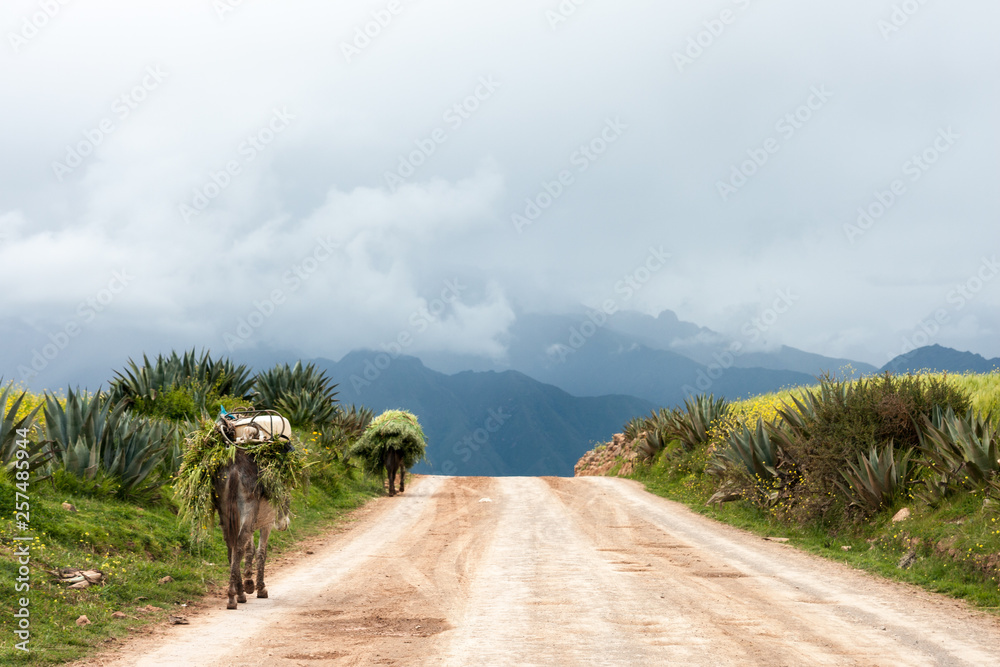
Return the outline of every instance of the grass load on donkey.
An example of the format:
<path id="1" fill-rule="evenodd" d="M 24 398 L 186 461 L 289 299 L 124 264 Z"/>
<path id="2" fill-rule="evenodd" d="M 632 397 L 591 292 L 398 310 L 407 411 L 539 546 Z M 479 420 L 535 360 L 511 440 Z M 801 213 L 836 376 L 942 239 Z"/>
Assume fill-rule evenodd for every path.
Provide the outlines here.
<path id="1" fill-rule="evenodd" d="M 232 609 L 247 601 L 246 594 L 256 591 L 258 598 L 267 598 L 268 594 L 264 579 L 264 569 L 269 533 L 272 528 L 284 529 L 289 523 L 292 490 L 305 481 L 305 457 L 293 446 L 291 428 L 285 418 L 272 411 L 245 410 L 234 414 L 224 413 L 215 423 L 206 421 L 187 440 L 183 461 L 174 486 L 182 517 L 190 521 L 196 533 L 206 531 L 212 526 L 214 514 L 218 513 L 229 555 L 230 579 L 227 608 Z M 259 547 L 254 549 L 254 533 L 260 530 Z M 240 577 L 240 565 L 246 557 L 245 575 Z M 256 581 L 252 576 L 256 565 Z"/>
<path id="2" fill-rule="evenodd" d="M 374 475 L 388 473 L 390 497 L 395 495 L 395 476 L 398 469 L 400 478 L 400 492 L 405 491 L 405 471 L 421 460 L 425 459 L 426 439 L 415 414 L 401 410 L 387 410 L 373 420 L 363 434 L 348 452 L 349 456 L 359 459 L 365 472 Z"/>
<path id="3" fill-rule="evenodd" d="M 179 505 L 181 517 L 189 521 L 196 533 L 202 533 L 212 527 L 217 502 L 213 497 L 213 485 L 222 470 L 235 463 L 239 452 L 245 455 L 256 469 L 262 497 L 278 508 L 285 509 L 290 505 L 292 490 L 305 481 L 305 457 L 292 443 L 290 429 L 284 426 L 288 422 L 275 413 L 258 415 L 249 410 L 235 413 L 227 413 L 215 422 L 203 420 L 198 430 L 190 434 L 186 439 L 183 460 L 174 485 L 175 497 Z"/>

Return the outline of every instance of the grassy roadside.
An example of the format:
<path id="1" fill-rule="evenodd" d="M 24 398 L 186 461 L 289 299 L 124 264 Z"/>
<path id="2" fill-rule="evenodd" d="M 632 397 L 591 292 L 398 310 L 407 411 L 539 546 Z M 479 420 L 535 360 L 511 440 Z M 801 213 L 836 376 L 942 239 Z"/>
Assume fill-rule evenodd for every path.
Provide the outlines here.
<path id="1" fill-rule="evenodd" d="M 55 664 L 77 659 L 106 642 L 127 637 L 136 628 L 163 619 L 168 613 L 183 614 L 183 604 L 195 601 L 228 580 L 226 548 L 217 527 L 203 544 L 192 540 L 188 528 L 177 519 L 175 506 L 167 499 L 145 507 L 89 494 L 71 494 L 43 482 L 30 486 L 30 535 L 35 537 L 30 549 L 30 592 L 14 591 L 18 568 L 13 537 L 25 534 L 14 527 L 15 486 L 0 475 L 0 507 L 8 508 L 0 525 L 0 576 L 4 590 L 0 623 L 0 664 Z M 295 517 L 288 531 L 272 533 L 269 552 L 273 556 L 289 551 L 298 541 L 319 534 L 342 520 L 345 513 L 381 493 L 380 485 L 362 477 L 356 469 L 342 467 L 328 471 L 305 491 L 296 491 L 292 506 Z M 62 567 L 100 570 L 108 574 L 107 585 L 72 591 L 57 582 L 51 572 Z M 15 649 L 16 603 L 21 596 L 30 598 L 30 654 Z M 84 614 L 92 624 L 80 627 L 75 622 Z M 75 513 L 62 507 L 65 501 L 76 507 Z M 113 618 L 114 611 L 125 613 L 125 618 Z M 167 575 L 174 581 L 158 584 Z M 147 605 L 163 609 L 146 611 Z"/>
<path id="2" fill-rule="evenodd" d="M 707 457 L 704 451 L 684 452 L 662 452 L 650 465 L 639 465 L 628 477 L 644 484 L 649 492 L 685 504 L 697 513 L 762 536 L 788 538 L 790 544 L 807 551 L 894 580 L 916 584 L 928 590 L 967 600 L 975 606 L 993 613 L 1000 613 L 1000 590 L 997 583 L 1000 566 L 1000 512 L 983 503 L 983 497 L 971 493 L 948 498 L 934 508 L 911 501 L 902 501 L 865 521 L 843 527 L 834 532 L 815 525 L 796 525 L 780 521 L 764 509 L 742 500 L 707 507 L 706 503 L 716 490 L 716 482 L 703 472 Z M 894 523 L 890 518 L 904 506 L 912 511 L 910 519 Z M 917 558 L 909 567 L 900 568 L 900 561 L 911 552 Z"/>

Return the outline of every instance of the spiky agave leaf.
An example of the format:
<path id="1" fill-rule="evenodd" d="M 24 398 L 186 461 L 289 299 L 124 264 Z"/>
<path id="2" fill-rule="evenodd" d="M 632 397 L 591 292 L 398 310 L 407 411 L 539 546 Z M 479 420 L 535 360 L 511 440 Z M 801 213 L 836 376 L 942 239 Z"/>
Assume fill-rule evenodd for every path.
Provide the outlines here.
<path id="1" fill-rule="evenodd" d="M 340 430 L 346 439 L 352 442 L 361 436 L 374 418 L 374 413 L 372 409 L 364 407 L 359 407 L 352 404 L 348 408 L 338 405 L 337 409 L 337 413 L 332 422 L 333 426 Z"/>
<path id="2" fill-rule="evenodd" d="M 647 461 L 651 460 L 661 451 L 665 450 L 671 440 L 668 434 L 661 427 L 644 432 L 644 436 L 636 441 L 636 450 L 643 459 Z"/>
<path id="3" fill-rule="evenodd" d="M 880 450 L 874 445 L 867 454 L 859 453 L 856 463 L 850 461 L 846 462 L 847 469 L 840 471 L 845 483 L 838 482 L 839 487 L 852 506 L 859 508 L 867 513 L 872 513 L 889 506 L 905 491 L 913 473 L 912 457 L 914 453 L 912 449 L 898 451 L 891 442 Z"/>
<path id="4" fill-rule="evenodd" d="M 716 399 L 713 395 L 700 395 L 696 397 L 685 399 L 685 409 L 665 413 L 661 411 L 659 417 L 669 438 L 678 440 L 683 448 L 689 451 L 708 443 L 709 439 L 708 433 L 714 424 L 724 418 L 728 411 L 729 405 L 725 398 Z"/>
<path id="5" fill-rule="evenodd" d="M 19 396 L 13 397 L 13 382 L 9 382 L 0 395 L 0 465 L 9 470 L 18 467 L 29 470 L 35 470 L 46 462 L 48 455 L 38 443 L 30 442 L 23 447 L 17 443 L 27 440 L 22 435 L 30 431 L 36 415 L 42 406 L 38 405 L 19 419 L 17 415 L 28 392 L 22 391 Z M 27 468 L 22 465 L 19 461 L 26 461 Z"/>
<path id="6" fill-rule="evenodd" d="M 52 464 L 82 479 L 93 479 L 101 471 L 118 480 L 118 497 L 127 498 L 149 494 L 162 484 L 166 475 L 156 476 L 152 474 L 161 464 L 168 450 L 177 437 L 176 429 L 158 420 L 134 416 L 128 413 L 126 403 L 115 404 L 108 395 L 75 392 L 71 388 L 63 402 L 51 395 L 47 395 L 45 409 L 47 438 L 44 444 L 52 456 Z"/>
<path id="7" fill-rule="evenodd" d="M 740 429 L 732 431 L 728 436 L 724 446 L 719 449 L 716 456 L 721 465 L 716 465 L 713 469 L 717 474 L 729 465 L 741 470 L 752 482 L 760 497 L 774 500 L 778 489 L 783 485 L 782 475 L 779 471 L 782 457 L 781 448 L 770 438 L 773 427 L 766 425 L 763 419 L 758 419 L 754 428 L 743 425 Z"/>
<path id="8" fill-rule="evenodd" d="M 126 369 L 115 372 L 116 378 L 112 381 L 110 392 L 113 401 L 154 402 L 170 389 L 183 388 L 190 393 L 198 410 L 205 412 L 212 407 L 206 404 L 209 393 L 242 397 L 249 392 L 254 382 L 248 366 L 235 364 L 227 358 L 213 360 L 209 352 L 204 351 L 199 355 L 192 349 L 179 356 L 175 350 L 168 356 L 158 355 L 154 362 L 144 354 L 142 365 L 129 358 Z"/>
<path id="9" fill-rule="evenodd" d="M 947 484 L 956 483 L 962 486 L 980 488 L 1000 474 L 1000 435 L 990 415 L 970 412 L 964 417 L 957 414 L 950 406 L 945 410 L 935 407 L 930 417 L 923 416 L 923 425 L 919 432 L 921 450 L 929 467 L 947 480 Z"/>
<path id="10" fill-rule="evenodd" d="M 320 371 L 313 363 L 303 366 L 299 360 L 293 367 L 287 364 L 279 365 L 256 376 L 252 394 L 253 403 L 257 408 L 278 410 L 287 414 L 290 421 L 297 426 L 321 425 L 330 423 L 336 418 L 336 387 L 324 371 Z"/>

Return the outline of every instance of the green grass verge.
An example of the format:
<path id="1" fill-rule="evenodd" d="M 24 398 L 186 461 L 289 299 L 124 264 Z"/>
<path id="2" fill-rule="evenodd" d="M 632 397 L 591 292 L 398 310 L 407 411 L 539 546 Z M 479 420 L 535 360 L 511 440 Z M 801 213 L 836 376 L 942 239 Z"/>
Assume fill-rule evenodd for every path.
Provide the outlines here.
<path id="1" fill-rule="evenodd" d="M 880 513 L 868 521 L 843 527 L 835 533 L 816 525 L 796 526 L 779 521 L 765 510 L 744 501 L 737 501 L 706 507 L 706 502 L 716 490 L 714 480 L 703 473 L 705 452 L 696 451 L 670 458 L 662 454 L 650 465 L 640 465 L 630 477 L 644 484 L 651 493 L 685 504 L 697 513 L 762 536 L 789 538 L 789 543 L 804 550 L 890 579 L 916 584 L 928 590 L 963 599 L 984 610 L 1000 614 L 1000 589 L 997 582 L 1000 569 L 1000 514 L 992 506 L 984 506 L 982 495 L 970 493 L 956 495 L 943 501 L 936 507 L 922 506 L 915 501 L 899 504 Z M 911 518 L 892 524 L 891 517 L 903 506 L 911 508 Z M 909 568 L 899 568 L 900 560 L 911 550 L 915 550 L 917 559 Z"/>
<path id="2" fill-rule="evenodd" d="M 144 507 L 56 489 L 45 481 L 30 486 L 30 536 L 30 592 L 14 591 L 19 569 L 13 537 L 24 534 L 14 524 L 15 486 L 0 474 L 0 507 L 6 508 L 4 521 L 0 521 L 0 578 L 3 588 L 0 628 L 0 664 L 55 664 L 77 659 L 110 640 L 125 638 L 137 627 L 163 619 L 167 613 L 184 613 L 178 605 L 198 599 L 228 582 L 227 555 L 221 532 L 217 527 L 202 544 L 193 540 L 188 527 L 180 522 L 170 501 Z M 379 484 L 362 477 L 358 471 L 339 466 L 311 484 L 307 493 L 296 491 L 292 506 L 295 517 L 288 531 L 272 533 L 268 553 L 272 557 L 292 548 L 297 541 L 323 532 L 343 518 L 344 514 L 382 492 Z M 49 572 L 61 567 L 101 570 L 109 575 L 106 585 L 70 591 Z M 18 601 L 23 597 L 30 599 L 30 654 L 15 649 Z M 163 612 L 142 612 L 137 609 L 149 605 L 164 608 Z M 80 628 L 75 622 L 83 614 L 92 622 Z M 69 502 L 79 510 L 71 513 L 61 503 Z M 168 575 L 174 582 L 159 585 L 158 581 Z M 127 618 L 112 618 L 115 611 L 125 612 Z"/>

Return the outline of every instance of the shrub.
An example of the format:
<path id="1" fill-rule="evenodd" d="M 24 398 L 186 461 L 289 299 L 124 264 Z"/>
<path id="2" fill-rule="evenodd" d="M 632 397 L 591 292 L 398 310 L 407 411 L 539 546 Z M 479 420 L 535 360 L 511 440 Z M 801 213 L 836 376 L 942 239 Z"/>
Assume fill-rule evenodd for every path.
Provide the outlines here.
<path id="1" fill-rule="evenodd" d="M 856 507 L 856 492 L 845 492 L 843 471 L 850 472 L 850 461 L 862 466 L 861 458 L 875 450 L 883 450 L 890 442 L 899 451 L 910 451 L 919 445 L 922 416 L 928 414 L 937 406 L 950 407 L 958 414 L 964 414 L 969 408 L 969 396 L 949 383 L 945 377 L 895 376 L 888 374 L 851 383 L 822 378 L 818 390 L 805 392 L 779 411 L 787 437 L 781 443 L 783 449 L 797 464 L 800 476 L 799 483 L 792 489 L 788 510 L 792 518 L 802 522 L 813 519 L 839 521 L 845 506 Z M 874 460 L 886 463 L 879 453 Z"/>

